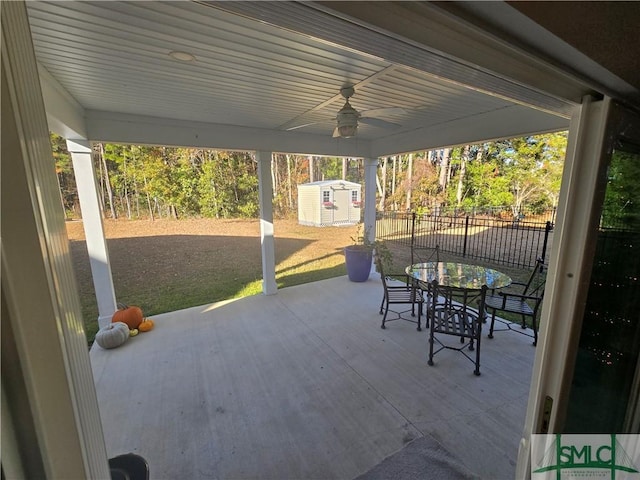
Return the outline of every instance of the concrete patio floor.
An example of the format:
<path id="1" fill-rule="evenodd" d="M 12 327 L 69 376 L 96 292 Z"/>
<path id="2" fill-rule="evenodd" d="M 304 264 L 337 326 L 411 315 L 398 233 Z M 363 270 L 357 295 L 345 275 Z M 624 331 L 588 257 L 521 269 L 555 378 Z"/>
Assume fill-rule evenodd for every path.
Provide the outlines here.
<path id="1" fill-rule="evenodd" d="M 443 351 L 435 357 L 435 367 L 426 366 L 427 331 L 417 332 L 414 324 L 402 321 L 391 322 L 382 331 L 378 309 L 383 287 L 374 274 L 366 283 L 354 283 L 343 277 L 283 289 L 273 296 L 256 296 L 154 316 L 156 329 L 133 338 L 116 350 L 104 350 L 94 344 L 90 354 L 109 457 L 132 451 L 148 459 L 152 479 L 351 479 L 368 470 L 412 440 L 429 434 L 483 479 L 510 479 L 514 476 L 517 448 L 523 426 L 535 349 L 530 338 L 511 331 L 497 333 L 492 341 L 483 334 L 480 377 L 473 376 L 473 364 L 457 352 Z"/>

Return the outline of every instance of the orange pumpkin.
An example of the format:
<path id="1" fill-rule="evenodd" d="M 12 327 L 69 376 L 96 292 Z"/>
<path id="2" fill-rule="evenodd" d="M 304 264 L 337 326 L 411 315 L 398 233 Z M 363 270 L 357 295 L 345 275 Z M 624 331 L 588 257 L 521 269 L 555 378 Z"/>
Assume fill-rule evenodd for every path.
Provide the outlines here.
<path id="1" fill-rule="evenodd" d="M 138 329 L 141 332 L 145 332 L 149 331 L 154 328 L 154 324 L 153 320 L 147 319 L 145 319 L 139 324 Z"/>
<path id="2" fill-rule="evenodd" d="M 112 322 L 122 322 L 128 325 L 129 329 L 132 330 L 137 328 L 143 320 L 143 315 L 142 311 L 139 307 L 135 306 L 129 306 L 121 304 L 118 304 L 118 310 L 114 314 L 112 318 Z"/>

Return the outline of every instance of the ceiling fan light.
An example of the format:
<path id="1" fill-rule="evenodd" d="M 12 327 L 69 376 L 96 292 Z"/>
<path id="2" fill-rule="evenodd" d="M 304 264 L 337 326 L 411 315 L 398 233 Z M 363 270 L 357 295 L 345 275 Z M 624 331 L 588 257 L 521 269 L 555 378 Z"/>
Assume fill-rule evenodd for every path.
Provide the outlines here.
<path id="1" fill-rule="evenodd" d="M 355 136 L 357 131 L 359 114 L 349 103 L 348 98 L 344 105 L 337 115 L 337 126 L 338 136 L 344 138 L 349 138 Z"/>
<path id="2" fill-rule="evenodd" d="M 345 138 L 355 137 L 357 130 L 357 125 L 349 124 L 345 124 L 347 125 L 342 125 L 338 126 L 338 130 L 340 137 Z"/>

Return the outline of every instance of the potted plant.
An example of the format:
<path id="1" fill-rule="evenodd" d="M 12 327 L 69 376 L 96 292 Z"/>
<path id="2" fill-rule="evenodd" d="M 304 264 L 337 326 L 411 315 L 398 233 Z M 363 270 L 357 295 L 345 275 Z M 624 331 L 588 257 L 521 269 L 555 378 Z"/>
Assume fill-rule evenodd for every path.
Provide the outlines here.
<path id="1" fill-rule="evenodd" d="M 391 263 L 391 253 L 386 245 L 381 241 L 370 240 L 367 230 L 363 235 L 362 230 L 362 224 L 358 225 L 358 232 L 355 237 L 351 237 L 354 243 L 344 248 L 346 265 L 348 277 L 351 281 L 358 282 L 363 282 L 368 280 L 371 268 L 373 256 L 374 252 L 381 257 L 383 264 L 387 265 Z"/>

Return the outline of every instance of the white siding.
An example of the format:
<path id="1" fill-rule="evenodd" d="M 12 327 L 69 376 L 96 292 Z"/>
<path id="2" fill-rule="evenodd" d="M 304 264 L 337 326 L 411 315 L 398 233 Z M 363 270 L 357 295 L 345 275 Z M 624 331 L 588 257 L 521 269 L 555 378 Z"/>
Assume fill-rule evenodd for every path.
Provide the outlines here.
<path id="1" fill-rule="evenodd" d="M 311 225 L 315 226 L 321 224 L 321 204 L 322 198 L 321 191 L 319 194 L 319 187 L 312 185 L 298 185 L 298 215 L 299 223 L 303 225 Z"/>

